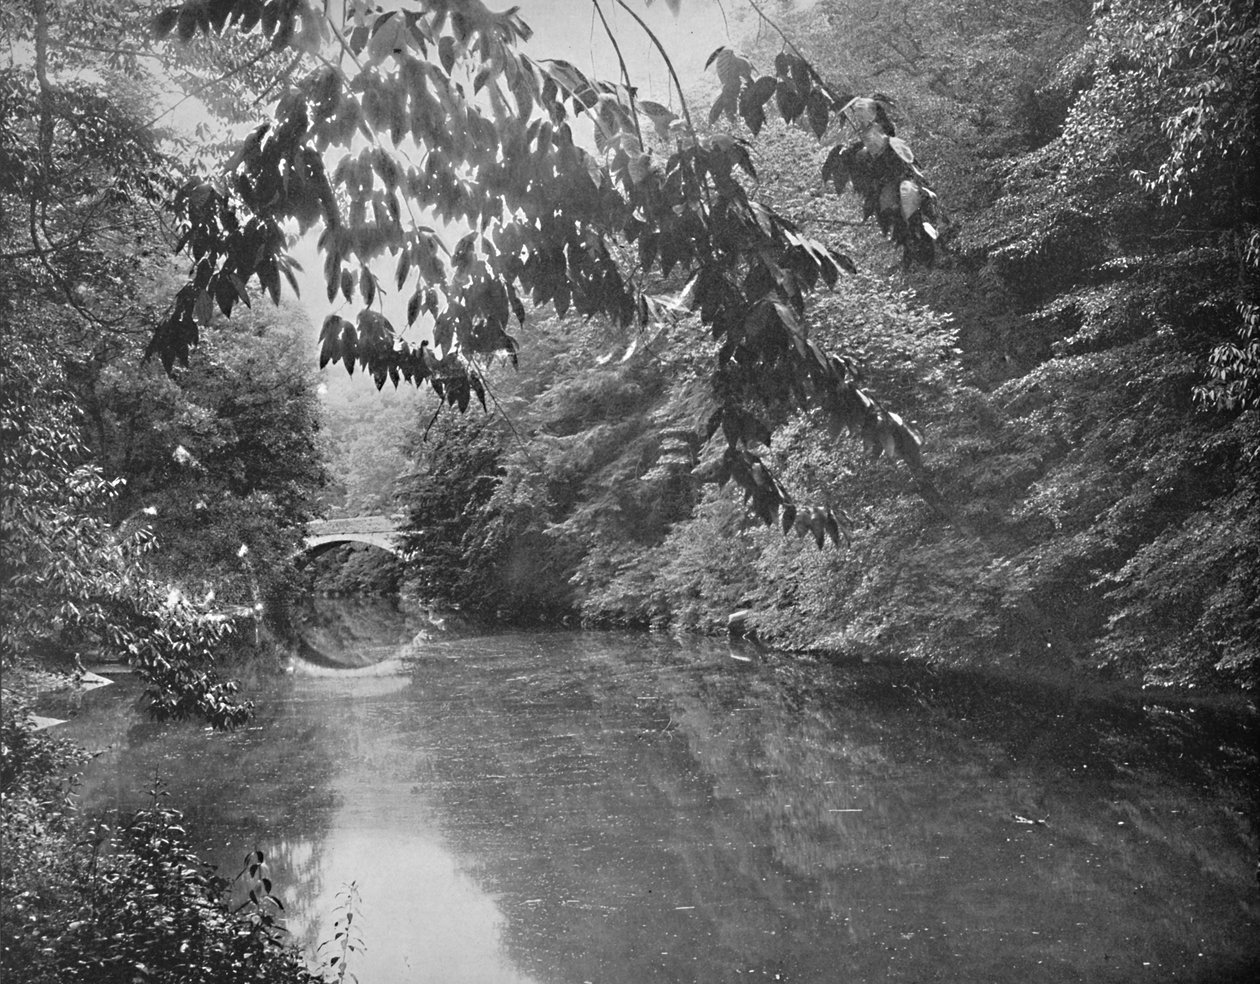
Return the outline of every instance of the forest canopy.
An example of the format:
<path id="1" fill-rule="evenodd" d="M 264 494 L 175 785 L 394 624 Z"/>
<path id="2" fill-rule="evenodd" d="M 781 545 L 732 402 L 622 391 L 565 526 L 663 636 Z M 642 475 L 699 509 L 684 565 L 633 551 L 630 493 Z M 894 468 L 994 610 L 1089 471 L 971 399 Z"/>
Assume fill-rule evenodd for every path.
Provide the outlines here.
<path id="1" fill-rule="evenodd" d="M 647 336 L 536 318 L 527 370 L 485 376 L 514 424 L 469 436 L 451 419 L 450 435 L 414 445 L 419 476 L 399 500 L 413 511 L 420 586 L 467 605 L 526 616 L 579 611 L 586 620 L 718 629 L 740 608 L 765 637 L 805 648 L 909 655 L 952 663 L 981 659 L 1092 667 L 1169 682 L 1255 679 L 1254 511 L 1256 430 L 1242 364 L 1222 369 L 1223 352 L 1244 359 L 1255 279 L 1248 245 L 1256 229 L 1255 167 L 1247 103 L 1253 60 L 1225 56 L 1257 42 L 1245 8 L 1236 5 L 1068 5 L 1046 20 L 1029 5 L 821 4 L 782 20 L 788 38 L 810 38 L 810 61 L 837 93 L 875 76 L 895 98 L 874 101 L 928 162 L 943 205 L 936 269 L 915 268 L 902 283 L 850 272 L 811 306 L 811 340 L 848 357 L 867 389 L 932 436 L 910 480 L 831 440 L 832 421 L 811 402 L 773 404 L 757 455 L 806 500 L 827 503 L 845 549 L 822 556 L 745 528 L 741 506 L 684 479 L 725 476 L 695 420 L 708 397 L 707 353 L 684 322 Z M 794 127 L 743 116 L 720 78 L 713 123 L 746 140 L 760 200 L 805 232 L 834 241 L 835 228 L 860 225 L 871 199 L 833 199 L 798 162 L 812 155 L 833 183 L 850 138 L 819 148 L 805 112 Z M 770 30 L 745 56 L 727 47 L 726 76 L 742 95 L 758 81 L 743 65 L 771 64 L 790 47 Z M 884 265 L 878 242 L 855 231 L 843 249 L 864 270 Z M 826 540 L 824 520 L 802 507 L 791 523 Z M 649 105 L 647 134 L 686 126 Z M 1183 160 L 1176 196 L 1159 183 Z M 1210 132 L 1186 123 L 1201 117 L 1220 121 Z M 1172 50 L 1147 44 L 1153 37 L 1176 39 Z"/>
<path id="2" fill-rule="evenodd" d="M 198 0 L 176 5 L 41 2 L 4 13 L 6 32 L 24 40 L 5 75 L 5 191 L 6 329 L 28 342 L 53 321 L 56 352 L 32 346 L 27 366 L 56 365 L 73 393 L 138 394 L 117 382 L 117 365 L 141 348 L 174 379 L 190 381 L 231 317 L 297 289 L 294 236 L 317 236 L 326 298 L 318 360 L 390 385 L 420 384 L 449 409 L 516 407 L 518 419 L 484 433 L 494 488 L 452 530 L 468 573 L 523 533 L 558 550 L 557 607 L 598 620 L 670 621 L 684 608 L 713 625 L 734 605 L 758 608 L 763 630 L 805 647 L 869 636 L 898 651 L 954 660 L 971 648 L 1035 652 L 1178 679 L 1189 666 L 1235 673 L 1254 665 L 1254 553 L 1243 533 L 1254 493 L 1256 193 L 1254 11 L 1244 2 L 1067 4 L 1044 17 L 1035 3 L 750 4 L 758 37 L 721 45 L 708 57 L 711 100 L 671 70 L 668 100 L 640 99 L 631 61 L 611 81 L 537 53 L 521 11 L 494 12 L 475 0 L 329 6 L 297 0 Z M 252 130 L 223 148 L 155 127 L 152 88 L 170 77 L 209 109 Z M 690 549 L 688 537 L 742 554 L 726 588 L 644 586 L 662 550 Z M 254 475 L 236 487 L 260 522 L 298 530 L 319 468 L 300 465 L 288 476 Z M 612 0 L 588 11 L 614 43 L 630 29 L 660 44 L 630 3 Z M 292 392 L 293 453 L 312 462 L 306 382 Z M 589 444 L 555 470 L 539 440 L 559 446 L 591 428 Z M 168 295 L 162 253 L 175 246 L 188 263 L 185 280 Z M 804 541 L 760 540 L 742 525 L 744 513 Z M 103 453 L 117 412 L 99 411 L 92 453 Z M 675 482 L 647 512 L 634 483 Z M 893 258 L 867 220 L 900 247 L 901 270 L 877 274 Z M 422 495 L 451 498 L 460 482 L 435 480 Z M 845 547 L 806 561 L 799 542 Z M 730 484 L 744 501 L 724 512 Z M 146 405 L 163 385 L 141 383 Z"/>

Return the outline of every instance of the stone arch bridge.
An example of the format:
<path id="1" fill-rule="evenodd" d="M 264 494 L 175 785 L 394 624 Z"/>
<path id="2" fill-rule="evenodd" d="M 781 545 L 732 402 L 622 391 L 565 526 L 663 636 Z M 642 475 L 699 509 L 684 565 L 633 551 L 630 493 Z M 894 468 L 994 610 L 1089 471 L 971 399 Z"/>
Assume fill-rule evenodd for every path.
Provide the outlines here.
<path id="1" fill-rule="evenodd" d="M 311 521 L 307 526 L 307 533 L 302 552 L 309 556 L 315 556 L 338 545 L 348 543 L 362 543 L 388 551 L 396 555 L 400 553 L 402 544 L 401 531 L 404 521 L 402 516 L 373 515 L 343 519 Z"/>

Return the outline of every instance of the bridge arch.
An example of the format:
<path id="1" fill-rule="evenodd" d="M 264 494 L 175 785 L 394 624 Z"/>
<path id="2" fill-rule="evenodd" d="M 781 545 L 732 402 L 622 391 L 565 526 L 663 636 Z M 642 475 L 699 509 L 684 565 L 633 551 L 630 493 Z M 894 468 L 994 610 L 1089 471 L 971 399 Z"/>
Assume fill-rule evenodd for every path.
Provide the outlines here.
<path id="1" fill-rule="evenodd" d="M 300 554 L 312 557 L 317 556 L 338 545 L 349 543 L 362 543 L 385 550 L 397 556 L 401 553 L 402 541 L 401 532 L 402 518 L 391 516 L 367 516 L 347 519 L 313 521 L 307 525 L 307 533 Z"/>

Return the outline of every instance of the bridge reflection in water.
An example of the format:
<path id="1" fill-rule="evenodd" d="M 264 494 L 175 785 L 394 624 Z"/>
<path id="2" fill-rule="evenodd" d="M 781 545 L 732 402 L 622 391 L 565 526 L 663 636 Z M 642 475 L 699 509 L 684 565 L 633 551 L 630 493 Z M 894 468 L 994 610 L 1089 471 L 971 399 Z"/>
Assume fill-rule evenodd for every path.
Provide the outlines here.
<path id="1" fill-rule="evenodd" d="M 304 542 L 304 553 L 316 555 L 335 546 L 348 543 L 362 543 L 388 551 L 396 555 L 400 553 L 402 544 L 401 530 L 403 525 L 403 516 L 373 515 L 353 518 L 313 521 L 307 525 L 307 535 Z"/>

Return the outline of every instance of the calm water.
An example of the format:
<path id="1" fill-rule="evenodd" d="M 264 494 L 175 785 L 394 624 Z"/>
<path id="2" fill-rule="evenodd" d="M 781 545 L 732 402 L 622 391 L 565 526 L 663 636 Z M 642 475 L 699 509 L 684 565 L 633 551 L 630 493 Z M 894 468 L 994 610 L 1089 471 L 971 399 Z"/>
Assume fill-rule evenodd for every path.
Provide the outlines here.
<path id="1" fill-rule="evenodd" d="M 87 810 L 134 808 L 159 777 L 201 849 L 232 875 L 255 846 L 267 854 L 294 934 L 310 947 L 328 934 L 336 893 L 356 880 L 367 951 L 350 962 L 363 984 L 421 981 L 580 984 L 768 981 L 827 982 L 1251 981 L 1260 953 L 1260 904 L 1256 876 L 1254 729 L 1235 715 L 1122 701 L 1097 702 L 1068 689 L 905 668 L 825 666 L 717 644 L 632 635 L 442 632 L 377 604 L 321 602 L 308 633 L 310 648 L 292 675 L 255 684 L 259 715 L 251 727 L 228 735 L 143 722 L 130 708 L 131 681 L 90 695 L 64 732 L 104 751 L 90 766 L 82 797 Z"/>

